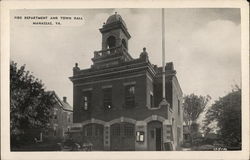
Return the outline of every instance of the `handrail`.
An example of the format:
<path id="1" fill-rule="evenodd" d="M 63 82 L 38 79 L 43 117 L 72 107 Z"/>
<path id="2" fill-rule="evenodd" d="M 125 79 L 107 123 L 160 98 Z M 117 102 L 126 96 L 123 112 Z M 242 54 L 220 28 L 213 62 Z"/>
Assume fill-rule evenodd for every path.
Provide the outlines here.
<path id="1" fill-rule="evenodd" d="M 120 52 L 124 52 L 128 53 L 126 48 L 124 46 L 120 45 L 121 46 L 113 47 L 108 49 L 97 51 L 94 52 L 94 58 L 96 58 L 112 54 L 115 54 Z"/>

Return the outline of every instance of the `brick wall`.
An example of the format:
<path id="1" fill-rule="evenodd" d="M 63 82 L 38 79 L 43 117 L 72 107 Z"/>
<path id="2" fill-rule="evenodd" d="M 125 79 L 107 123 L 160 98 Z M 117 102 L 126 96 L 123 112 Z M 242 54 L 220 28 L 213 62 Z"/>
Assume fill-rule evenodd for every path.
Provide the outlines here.
<path id="1" fill-rule="evenodd" d="M 155 98 L 155 105 L 159 106 L 158 105 L 161 100 L 161 86 L 160 82 L 153 92 L 154 86 L 152 81 L 146 76 L 146 72 L 144 71 L 133 75 L 138 77 L 120 79 L 101 82 L 92 83 L 92 84 L 74 86 L 74 105 L 73 103 L 74 109 L 74 123 L 79 123 L 88 119 L 92 118 L 101 119 L 99 120 L 109 121 L 113 119 L 121 117 L 121 116 L 128 117 L 138 120 L 143 120 L 153 114 L 156 114 L 161 116 L 167 118 L 167 108 L 163 108 L 156 110 L 151 110 L 147 108 L 150 107 L 150 93 L 152 90 Z M 135 98 L 136 106 L 130 109 L 124 108 L 125 95 L 124 84 L 130 82 L 135 82 Z M 102 86 L 109 86 L 112 85 L 112 100 L 113 108 L 107 111 L 103 109 L 103 99 Z M 83 110 L 82 105 L 81 97 L 83 96 L 83 90 L 87 89 L 92 89 L 91 109 L 88 111 Z M 170 103 L 171 101 L 171 87 L 170 83 L 167 83 L 167 97 Z"/>
<path id="2" fill-rule="evenodd" d="M 182 143 L 183 139 L 183 116 L 182 99 L 182 92 L 176 77 L 173 77 L 172 84 L 173 82 L 173 87 L 172 89 L 173 95 L 172 99 L 173 103 L 173 113 L 172 117 L 173 117 L 175 122 L 174 127 L 174 141 L 176 146 L 178 146 Z M 180 131 L 180 137 L 177 137 L 178 134 L 177 133 L 178 127 Z M 180 113 L 178 113 L 178 102 L 179 100 L 180 109 Z M 180 142 L 178 145 L 177 142 Z M 177 139 L 178 138 L 180 139 Z"/>

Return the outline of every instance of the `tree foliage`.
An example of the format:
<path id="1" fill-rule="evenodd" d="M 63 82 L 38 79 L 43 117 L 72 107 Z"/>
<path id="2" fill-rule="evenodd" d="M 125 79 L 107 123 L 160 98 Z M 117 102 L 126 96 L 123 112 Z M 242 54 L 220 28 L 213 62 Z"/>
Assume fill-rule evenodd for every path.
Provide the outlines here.
<path id="1" fill-rule="evenodd" d="M 235 86 L 233 90 L 229 93 L 215 102 L 207 112 L 205 117 L 204 124 L 204 130 L 208 133 L 216 128 L 218 129 L 218 132 L 219 138 L 223 144 L 227 147 L 236 147 L 241 148 L 241 89 L 237 86 Z M 213 125 L 209 125 L 213 123 L 216 122 L 217 126 Z"/>
<path id="2" fill-rule="evenodd" d="M 11 141 L 12 145 L 33 139 L 30 135 L 31 130 L 38 130 L 40 131 L 48 127 L 49 120 L 51 116 L 51 109 L 54 104 L 54 100 L 51 94 L 49 94 L 44 90 L 44 86 L 41 81 L 34 77 L 30 72 L 25 70 L 25 64 L 18 69 L 17 63 L 11 61 L 10 66 L 10 127 Z M 22 138 L 25 137 L 25 139 Z"/>
<path id="3" fill-rule="evenodd" d="M 183 107 L 184 113 L 184 121 L 188 128 L 190 135 L 190 143 L 193 145 L 199 145 L 195 142 L 197 142 L 201 136 L 201 134 L 199 131 L 199 125 L 197 122 L 197 120 L 202 112 L 203 112 L 209 101 L 211 99 L 210 96 L 198 96 L 194 94 L 189 94 L 191 95 L 186 95 L 184 98 L 184 103 Z"/>
<path id="4" fill-rule="evenodd" d="M 207 104 L 211 98 L 209 95 L 205 96 L 198 96 L 194 94 L 189 94 L 191 95 L 186 95 L 184 98 L 184 121 L 186 124 L 186 125 L 190 126 L 193 124 L 191 123 L 196 123 L 196 121 L 201 113 L 203 112 Z"/>

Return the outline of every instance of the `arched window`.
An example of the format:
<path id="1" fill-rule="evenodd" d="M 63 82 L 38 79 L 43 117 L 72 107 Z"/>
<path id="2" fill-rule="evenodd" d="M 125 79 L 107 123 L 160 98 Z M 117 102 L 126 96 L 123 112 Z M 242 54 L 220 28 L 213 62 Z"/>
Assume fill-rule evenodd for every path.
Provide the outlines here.
<path id="1" fill-rule="evenodd" d="M 107 48 L 111 48 L 116 46 L 116 40 L 114 36 L 110 36 L 107 40 Z"/>
<path id="2" fill-rule="evenodd" d="M 127 50 L 127 44 L 125 40 L 123 39 L 122 38 L 122 42 L 123 48 L 124 46 Z"/>

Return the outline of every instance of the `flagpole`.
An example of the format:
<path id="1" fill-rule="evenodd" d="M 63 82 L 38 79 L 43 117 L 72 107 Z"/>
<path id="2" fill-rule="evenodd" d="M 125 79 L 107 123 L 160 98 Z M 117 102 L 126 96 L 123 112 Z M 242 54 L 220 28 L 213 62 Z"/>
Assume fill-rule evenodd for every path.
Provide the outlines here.
<path id="1" fill-rule="evenodd" d="M 162 8 L 162 82 L 163 92 L 162 96 L 163 100 L 166 99 L 165 90 L 165 19 L 164 8 Z"/>
<path id="2" fill-rule="evenodd" d="M 169 107 L 169 104 L 166 99 L 166 95 L 165 82 L 166 81 L 165 78 L 166 75 L 165 70 L 165 21 L 164 8 L 162 8 L 162 100 L 159 105 L 159 107 Z"/>

